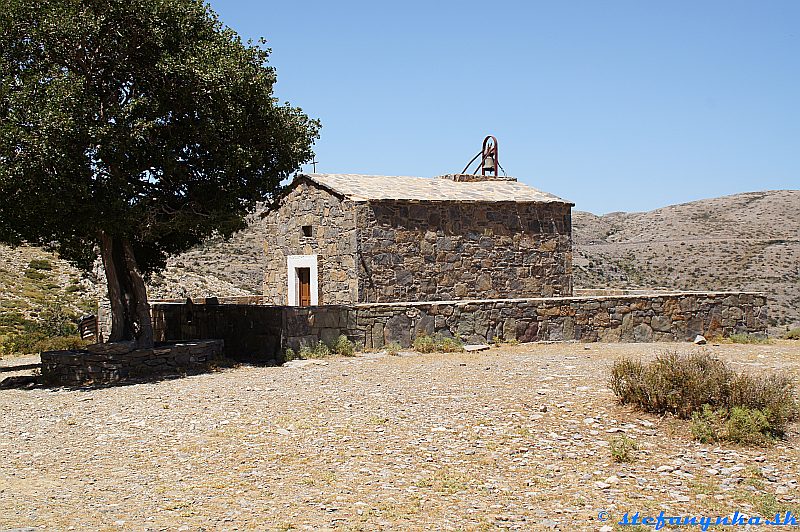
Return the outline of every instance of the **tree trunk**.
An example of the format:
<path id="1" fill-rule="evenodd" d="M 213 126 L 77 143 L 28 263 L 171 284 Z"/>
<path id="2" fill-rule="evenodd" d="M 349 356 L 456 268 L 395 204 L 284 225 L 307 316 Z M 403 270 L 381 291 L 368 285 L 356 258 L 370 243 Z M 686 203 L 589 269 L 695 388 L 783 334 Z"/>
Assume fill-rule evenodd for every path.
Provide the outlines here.
<path id="1" fill-rule="evenodd" d="M 133 250 L 128 240 L 122 240 L 124 258 L 132 293 L 131 314 L 135 316 L 137 345 L 141 348 L 148 348 L 153 347 L 154 341 L 150 307 L 147 299 L 146 288 L 145 284 L 134 255 Z"/>
<path id="2" fill-rule="evenodd" d="M 114 259 L 113 246 L 112 238 L 105 231 L 100 231 L 99 234 L 101 257 L 103 262 L 107 283 L 109 300 L 111 309 L 111 329 L 107 341 L 112 342 L 119 341 L 126 339 L 125 326 L 125 312 L 123 300 L 123 296 L 117 272 L 117 266 Z"/>
<path id="3" fill-rule="evenodd" d="M 146 288 L 131 246 L 127 240 L 113 237 L 101 231 L 99 235 L 101 254 L 107 279 L 108 295 L 111 305 L 111 317 L 112 327 L 108 341 L 135 340 L 138 348 L 148 348 L 153 346 L 153 333 L 150 309 L 147 299 Z"/>

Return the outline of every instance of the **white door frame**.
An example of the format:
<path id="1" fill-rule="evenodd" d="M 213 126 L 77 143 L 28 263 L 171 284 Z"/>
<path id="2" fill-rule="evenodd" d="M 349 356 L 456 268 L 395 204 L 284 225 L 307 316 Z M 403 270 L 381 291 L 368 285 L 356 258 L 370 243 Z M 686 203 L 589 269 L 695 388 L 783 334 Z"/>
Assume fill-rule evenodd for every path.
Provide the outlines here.
<path id="1" fill-rule="evenodd" d="M 310 284 L 311 306 L 319 305 L 318 275 L 318 257 L 315 253 L 314 255 L 291 255 L 287 256 L 287 282 L 288 306 L 299 306 L 299 279 L 297 271 L 298 268 L 309 268 L 310 272 Z"/>

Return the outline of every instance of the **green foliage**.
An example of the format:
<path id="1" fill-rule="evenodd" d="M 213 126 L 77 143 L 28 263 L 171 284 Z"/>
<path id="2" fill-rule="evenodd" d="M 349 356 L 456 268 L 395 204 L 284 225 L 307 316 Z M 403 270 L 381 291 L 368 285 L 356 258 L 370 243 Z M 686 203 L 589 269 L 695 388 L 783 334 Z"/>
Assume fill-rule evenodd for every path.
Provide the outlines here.
<path id="1" fill-rule="evenodd" d="M 5 310 L 0 313 L 0 326 L 17 327 L 23 327 L 29 322 L 19 311 L 13 310 Z"/>
<path id="2" fill-rule="evenodd" d="M 24 276 L 35 281 L 39 281 L 47 279 L 49 276 L 45 273 L 41 271 L 34 269 L 26 269 Z"/>
<path id="3" fill-rule="evenodd" d="M 316 359 L 328 357 L 332 355 L 349 356 L 354 356 L 356 349 L 355 344 L 349 340 L 346 336 L 340 335 L 331 347 L 330 347 L 320 340 L 312 347 L 301 347 L 299 354 L 290 348 L 284 354 L 284 360 L 287 361 L 298 359 Z"/>
<path id="4" fill-rule="evenodd" d="M 773 442 L 779 434 L 783 433 L 783 428 L 774 427 L 770 422 L 770 416 L 767 411 L 736 406 L 728 412 L 721 410 L 714 411 L 709 405 L 704 405 L 702 411 L 693 413 L 691 428 L 693 436 L 702 443 L 713 443 L 724 440 L 746 445 L 762 445 Z"/>
<path id="5" fill-rule="evenodd" d="M 611 451 L 612 459 L 617 462 L 624 463 L 634 462 L 635 458 L 635 453 L 638 449 L 638 445 L 635 441 L 624 434 L 612 439 L 609 442 Z"/>
<path id="6" fill-rule="evenodd" d="M 259 44 L 246 43 L 231 29 L 224 27 L 205 2 L 190 0 L 99 0 L 85 3 L 72 0 L 5 0 L 0 8 L 0 213 L 0 242 L 56 245 L 62 257 L 90 269 L 100 231 L 116 240 L 128 240 L 141 269 L 149 273 L 163 266 L 167 255 L 186 250 L 214 234 L 228 236 L 244 226 L 244 217 L 260 201 L 276 199 L 281 182 L 312 156 L 311 145 L 318 136 L 319 122 L 309 119 L 299 108 L 278 104 L 272 93 L 276 72 L 266 64 L 270 51 Z M 31 265 L 30 271 L 45 270 Z"/>
<path id="7" fill-rule="evenodd" d="M 53 269 L 50 261 L 43 259 L 32 259 L 29 264 L 28 268 L 34 270 L 43 270 L 50 271 Z"/>
<path id="8" fill-rule="evenodd" d="M 414 350 L 420 353 L 430 353 L 436 351 L 436 343 L 433 338 L 427 335 L 420 335 L 415 338 L 413 345 Z"/>
<path id="9" fill-rule="evenodd" d="M 794 340 L 800 340 L 800 328 L 795 328 L 785 333 L 784 337 L 785 339 Z"/>
<path id="10" fill-rule="evenodd" d="M 0 353 L 7 354 L 34 354 L 44 351 L 68 349 L 77 349 L 87 344 L 77 336 L 76 316 L 60 303 L 51 303 L 43 307 L 36 320 L 24 318 L 18 311 L 7 311 L 0 313 L 0 328 L 4 328 L 8 332 L 0 338 Z"/>
<path id="11" fill-rule="evenodd" d="M 713 410 L 710 406 L 706 404 L 700 410 L 693 413 L 691 420 L 691 430 L 693 437 L 702 443 L 707 444 L 717 442 L 720 438 L 720 433 L 719 428 L 724 422 L 724 412 L 718 413 Z"/>
<path id="12" fill-rule="evenodd" d="M 310 359 L 311 358 L 316 359 L 329 357 L 331 354 L 331 350 L 325 343 L 320 340 L 313 348 L 306 347 L 302 347 L 300 351 L 300 358 Z"/>
<path id="13" fill-rule="evenodd" d="M 389 342 L 391 343 L 386 344 L 385 349 L 388 355 L 393 356 L 397 356 L 402 348 L 402 346 L 397 342 Z"/>
<path id="14" fill-rule="evenodd" d="M 773 441 L 777 432 L 783 432 L 773 428 L 770 423 L 769 418 L 769 413 L 762 410 L 736 406 L 731 409 L 729 417 L 725 424 L 725 439 L 743 444 L 758 445 L 762 445 Z"/>
<path id="15" fill-rule="evenodd" d="M 450 353 L 459 352 L 463 351 L 463 343 L 459 339 L 447 337 L 443 337 L 437 340 L 437 351 L 445 353 Z"/>
<path id="16" fill-rule="evenodd" d="M 743 333 L 731 335 L 725 339 L 728 343 L 745 344 L 767 344 L 772 343 L 768 337 L 749 334 Z"/>
<path id="17" fill-rule="evenodd" d="M 427 335 L 423 334 L 416 337 L 413 343 L 414 350 L 421 353 L 426 353 L 439 352 L 444 353 L 459 352 L 463 351 L 463 344 L 460 340 L 448 337 L 437 335 L 433 338 Z"/>
<path id="18" fill-rule="evenodd" d="M 787 424 L 798 416 L 795 382 L 788 375 L 772 374 L 760 376 L 735 372 L 722 361 L 704 353 L 680 356 L 675 353 L 665 353 L 649 363 L 627 359 L 618 360 L 613 364 L 610 386 L 621 403 L 634 405 L 645 411 L 659 414 L 671 413 L 683 419 L 692 418 L 692 434 L 702 442 L 711 442 L 723 439 L 744 443 L 763 443 L 784 435 Z"/>
<path id="19" fill-rule="evenodd" d="M 38 325 L 38 329 L 45 334 L 52 337 L 63 336 L 69 336 L 77 334 L 77 328 L 75 321 L 77 317 L 66 309 L 65 307 L 58 303 L 52 303 L 44 307 L 40 315 L 40 322 Z"/>
<path id="20" fill-rule="evenodd" d="M 348 339 L 345 335 L 340 335 L 337 339 L 333 346 L 332 350 L 335 354 L 343 356 L 355 356 L 355 344 Z"/>

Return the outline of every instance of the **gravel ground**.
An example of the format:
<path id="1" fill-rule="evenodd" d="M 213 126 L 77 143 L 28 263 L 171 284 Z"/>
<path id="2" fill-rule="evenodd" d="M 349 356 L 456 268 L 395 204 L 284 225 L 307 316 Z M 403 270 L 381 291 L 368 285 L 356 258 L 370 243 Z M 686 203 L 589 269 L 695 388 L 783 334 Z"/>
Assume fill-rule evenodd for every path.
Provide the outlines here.
<path id="1" fill-rule="evenodd" d="M 374 355 L 292 363 L 289 367 L 243 367 L 181 379 L 89 390 L 50 389 L 0 390 L 0 530 L 29 527 L 39 530 L 478 530 L 636 530 L 614 524 L 626 512 L 656 515 L 727 515 L 737 510 L 752 515 L 769 515 L 789 509 L 800 515 L 798 428 L 793 426 L 788 439 L 768 448 L 702 445 L 691 440 L 686 422 L 642 414 L 616 404 L 607 384 L 608 367 L 620 356 L 650 356 L 665 350 L 692 351 L 692 344 L 529 344 L 475 353 L 389 356 Z M 800 375 L 800 343 L 779 342 L 764 346 L 723 345 L 706 347 L 738 367 L 754 371 L 769 369 Z M 608 441 L 623 432 L 639 443 L 636 460 L 625 465 L 612 461 Z M 601 510 L 610 514 L 608 523 L 598 520 Z"/>

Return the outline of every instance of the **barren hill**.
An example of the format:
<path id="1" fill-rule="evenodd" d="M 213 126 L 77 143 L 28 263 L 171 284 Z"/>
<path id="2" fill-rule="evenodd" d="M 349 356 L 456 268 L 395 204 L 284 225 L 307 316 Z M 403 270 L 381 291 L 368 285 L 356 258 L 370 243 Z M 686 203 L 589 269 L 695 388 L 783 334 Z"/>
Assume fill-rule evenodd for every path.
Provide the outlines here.
<path id="1" fill-rule="evenodd" d="M 773 297 L 770 313 L 775 329 L 800 321 L 800 190 L 784 190 L 746 193 L 670 206 L 644 213 L 613 213 L 601 216 L 579 211 L 573 213 L 575 248 L 575 286 L 580 287 L 650 288 L 657 287 L 706 290 L 740 289 L 766 292 Z"/>

